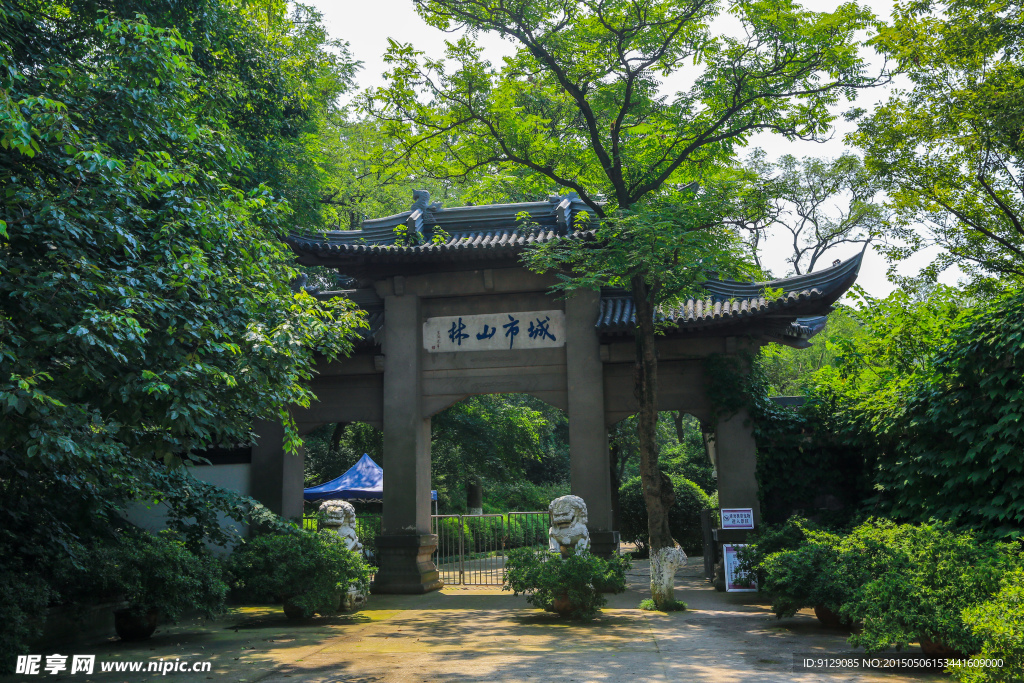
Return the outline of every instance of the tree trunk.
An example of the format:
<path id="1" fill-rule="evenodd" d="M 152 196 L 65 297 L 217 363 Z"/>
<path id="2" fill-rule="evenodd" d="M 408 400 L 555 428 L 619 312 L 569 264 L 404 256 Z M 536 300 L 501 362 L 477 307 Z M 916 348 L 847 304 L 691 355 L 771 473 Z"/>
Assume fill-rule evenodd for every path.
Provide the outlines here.
<path id="1" fill-rule="evenodd" d="M 677 437 L 677 441 L 681 444 L 685 441 L 685 432 L 683 426 L 684 413 L 678 411 L 672 413 L 672 415 Z"/>
<path id="2" fill-rule="evenodd" d="M 340 442 L 348 423 L 340 422 L 335 424 L 334 430 L 333 430 L 330 443 L 330 453 L 338 453 L 340 449 Z"/>
<path id="3" fill-rule="evenodd" d="M 630 283 L 636 312 L 635 329 L 636 358 L 635 371 L 635 394 L 639 408 L 637 419 L 640 461 L 639 466 L 644 498 L 648 514 L 649 547 L 652 560 L 651 586 L 653 599 L 660 606 L 671 599 L 671 587 L 665 595 L 663 576 L 656 577 L 654 572 L 655 558 L 662 549 L 676 547 L 669 525 L 669 509 L 674 501 L 674 492 L 668 478 L 658 467 L 659 454 L 656 438 L 657 414 L 657 357 L 654 320 L 654 306 L 650 296 L 650 288 L 641 277 L 634 277 Z"/>
<path id="4" fill-rule="evenodd" d="M 483 513 L 482 508 L 482 482 L 479 476 L 475 475 L 471 475 L 467 480 L 466 486 L 467 490 L 467 506 L 469 515 L 480 515 Z"/>

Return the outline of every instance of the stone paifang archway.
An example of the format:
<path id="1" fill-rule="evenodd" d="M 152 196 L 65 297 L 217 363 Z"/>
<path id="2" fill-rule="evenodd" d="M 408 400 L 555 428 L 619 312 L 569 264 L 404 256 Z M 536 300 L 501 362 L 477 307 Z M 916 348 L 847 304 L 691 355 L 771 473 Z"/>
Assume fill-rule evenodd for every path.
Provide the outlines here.
<path id="1" fill-rule="evenodd" d="M 320 402 L 294 412 L 303 432 L 327 422 L 366 421 L 384 428 L 384 516 L 379 548 L 380 567 L 373 588 L 377 592 L 418 593 L 441 587 L 429 555 L 436 541 L 430 533 L 430 419 L 435 413 L 471 394 L 525 392 L 567 411 L 570 429 L 571 491 L 586 500 L 594 552 L 609 554 L 618 548 L 618 531 L 613 528 L 607 427 L 638 410 L 633 392 L 633 301 L 624 291 L 583 292 L 565 300 L 548 293 L 556 278 L 530 272 L 520 264 L 520 254 L 533 244 L 571 235 L 576 214 L 588 208 L 572 194 L 537 202 L 442 209 L 419 191 L 411 211 L 365 222 L 362 230 L 329 232 L 317 236 L 289 235 L 286 240 L 302 264 L 331 267 L 347 277 L 352 289 L 312 292 L 319 297 L 345 296 L 367 311 L 370 327 L 351 357 L 320 365 L 311 385 Z M 661 314 L 672 329 L 659 340 L 659 410 L 684 411 L 710 423 L 712 410 L 705 389 L 715 378 L 705 376 L 702 359 L 711 354 L 736 354 L 774 341 L 802 348 L 824 325 L 824 316 L 857 278 L 861 256 L 816 273 L 765 283 L 715 281 L 704 284 L 711 297 Z M 752 508 L 759 523 L 754 439 L 745 412 L 717 421 L 715 446 L 721 507 Z M 301 515 L 302 461 L 282 453 L 279 425 L 262 424 L 252 458 L 252 495 L 285 516 Z M 397 246 L 395 228 L 403 225 L 422 240 L 421 246 Z M 526 212 L 539 227 L 525 232 L 517 227 L 517 217 Z M 784 291 L 780 298 L 765 300 L 765 288 Z M 434 229 L 443 230 L 444 240 L 432 241 Z M 743 536 L 724 538 L 718 541 L 739 542 Z"/>

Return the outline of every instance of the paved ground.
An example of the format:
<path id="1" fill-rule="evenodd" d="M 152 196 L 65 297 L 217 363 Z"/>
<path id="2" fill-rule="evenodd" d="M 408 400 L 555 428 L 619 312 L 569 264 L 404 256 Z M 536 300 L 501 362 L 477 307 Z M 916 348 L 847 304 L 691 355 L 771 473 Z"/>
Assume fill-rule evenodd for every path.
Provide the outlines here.
<path id="1" fill-rule="evenodd" d="M 61 654 L 96 654 L 98 663 L 165 660 L 211 661 L 210 673 L 172 672 L 162 676 L 149 673 L 63 674 L 13 677 L 6 680 L 119 682 L 124 681 L 291 683 L 298 681 L 364 683 L 506 681 L 510 682 L 565 681 L 809 682 L 928 681 L 949 680 L 940 674 L 797 673 L 792 669 L 793 653 L 815 653 L 825 656 L 849 651 L 844 633 L 822 628 L 808 611 L 788 620 L 777 621 L 757 594 L 718 594 L 703 580 L 700 558 L 691 558 L 690 566 L 677 573 L 677 598 L 690 604 L 687 612 L 668 614 L 643 612 L 636 607 L 647 591 L 646 563 L 637 562 L 630 576 L 631 590 L 613 597 L 599 618 L 589 623 L 572 623 L 528 606 L 524 599 L 496 589 L 449 588 L 424 596 L 372 596 L 368 609 L 353 615 L 293 622 L 286 619 L 279 607 L 236 607 L 225 619 L 163 627 L 148 641 L 132 645 L 112 639 L 71 648 Z"/>

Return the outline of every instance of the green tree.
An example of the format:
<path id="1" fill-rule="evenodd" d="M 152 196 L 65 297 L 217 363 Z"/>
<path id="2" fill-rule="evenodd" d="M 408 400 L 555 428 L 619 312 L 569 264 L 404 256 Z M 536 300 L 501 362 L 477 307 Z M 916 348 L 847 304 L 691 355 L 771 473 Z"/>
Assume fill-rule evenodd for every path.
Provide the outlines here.
<path id="1" fill-rule="evenodd" d="M 168 477 L 168 471 L 211 444 L 249 443 L 253 418 L 282 419 L 287 426 L 287 448 L 299 443 L 287 406 L 311 401 L 308 385 L 316 352 L 330 357 L 347 351 L 361 317 L 343 303 L 325 304 L 289 288 L 291 256 L 277 238 L 288 221 L 288 205 L 248 179 L 253 161 L 231 120 L 229 103 L 197 60 L 193 46 L 177 28 L 163 28 L 138 12 L 152 4 L 69 4 L 55 0 L 0 4 L 0 165 L 4 179 L 0 221 L 0 575 L 24 577 L 30 568 L 52 583 L 54 566 L 80 564 L 87 535 L 103 536 L 126 503 L 142 496 L 200 510 L 184 493 L 189 482 Z M 234 6 L 213 4 L 213 13 L 189 15 L 216 34 Z M 222 507 L 233 516 L 245 515 L 254 503 L 234 497 Z M 231 62 L 234 44 L 227 40 L 218 55 Z"/>
<path id="2" fill-rule="evenodd" d="M 875 47 L 896 61 L 913 86 L 895 93 L 862 122 L 852 140 L 866 151 L 866 167 L 880 178 L 898 215 L 890 233 L 899 239 L 887 252 L 894 264 L 931 244 L 943 249 L 923 275 L 932 280 L 954 263 L 975 278 L 993 275 L 1017 279 L 1024 275 L 1024 195 L 1019 174 L 1024 146 L 1024 65 L 1021 60 L 1022 20 L 1019 4 L 1002 0 L 955 0 L 941 3 L 909 1 L 896 5 L 893 26 L 883 29 L 874 41 Z"/>
<path id="3" fill-rule="evenodd" d="M 473 396 L 459 402 L 432 418 L 432 471 L 440 493 L 441 487 L 448 489 L 449 495 L 483 477 L 498 482 L 510 482 L 525 478 L 525 467 L 528 460 L 539 461 L 545 453 L 545 436 L 551 427 L 538 405 L 541 401 L 525 395 L 497 395 Z"/>
<path id="4" fill-rule="evenodd" d="M 427 23 L 442 29 L 465 25 L 470 34 L 447 47 L 446 60 L 426 59 L 410 45 L 393 44 L 388 53 L 390 86 L 370 94 L 369 107 L 404 143 L 405 153 L 435 177 L 464 179 L 517 167 L 542 186 L 573 189 L 602 222 L 592 241 L 565 240 L 531 256 L 531 268 L 570 270 L 562 291 L 610 285 L 627 286 L 636 304 L 637 376 L 641 470 L 648 507 L 652 549 L 673 546 L 666 512 L 670 491 L 660 483 L 655 439 L 657 380 L 655 312 L 698 286 L 713 269 L 724 275 L 748 275 L 727 222 L 745 214 L 743 184 L 713 171 L 752 133 L 769 130 L 795 138 L 813 139 L 826 132 L 833 118 L 829 106 L 880 79 L 865 75 L 854 33 L 870 27 L 871 13 L 849 3 L 830 13 L 812 13 L 793 3 L 735 2 L 729 12 L 743 26 L 742 37 L 714 36 L 709 27 L 722 5 L 704 0 L 518 0 L 498 4 L 481 0 L 417 0 L 417 9 Z M 484 60 L 470 37 L 479 32 L 495 33 L 517 45 L 499 69 Z M 692 86 L 671 96 L 660 95 L 658 76 L 686 73 Z"/>
<path id="5" fill-rule="evenodd" d="M 785 155 L 773 163 L 767 161 L 763 150 L 755 150 L 746 161 L 746 167 L 762 178 L 771 178 L 770 193 L 772 206 L 768 228 L 776 227 L 785 232 L 792 245 L 792 251 L 787 261 L 796 275 L 812 272 L 828 251 L 842 244 L 869 244 L 881 236 L 885 218 L 883 207 L 873 200 L 880 187 L 856 155 L 845 154 L 833 160 L 814 158 L 797 159 L 791 155 Z M 751 230 L 750 240 L 755 262 L 761 268 L 759 249 L 766 236 L 765 230 Z"/>

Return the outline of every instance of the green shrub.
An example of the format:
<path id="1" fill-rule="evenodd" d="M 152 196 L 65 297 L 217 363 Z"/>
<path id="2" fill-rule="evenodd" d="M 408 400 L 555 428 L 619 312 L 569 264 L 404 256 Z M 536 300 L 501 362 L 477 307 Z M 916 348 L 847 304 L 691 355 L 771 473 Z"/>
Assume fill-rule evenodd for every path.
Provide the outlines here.
<path id="1" fill-rule="evenodd" d="M 620 594 L 626 591 L 626 573 L 631 569 L 632 563 L 632 559 L 629 555 L 623 554 L 616 554 L 609 559 L 604 561 L 607 565 L 607 570 L 599 576 L 594 585 L 597 590 L 602 593 Z"/>
<path id="2" fill-rule="evenodd" d="M 669 524 L 673 536 L 686 553 L 700 555 L 703 551 L 703 535 L 701 527 L 700 515 L 702 510 L 711 508 L 711 499 L 698 485 L 679 475 L 670 475 L 676 497 L 676 501 L 669 511 Z M 620 535 L 624 541 L 637 544 L 638 556 L 645 557 L 648 551 L 648 522 L 646 506 L 643 497 L 640 477 L 633 477 L 621 487 L 619 495 L 620 515 Z"/>
<path id="3" fill-rule="evenodd" d="M 1000 576 L 1016 562 L 1009 544 L 981 542 L 971 533 L 954 533 L 944 525 L 899 525 L 886 521 L 872 521 L 856 527 L 840 546 L 845 570 L 856 590 L 839 612 L 843 617 L 863 623 L 863 630 L 851 636 L 850 643 L 873 652 L 895 647 L 899 650 L 922 637 L 967 654 L 980 651 L 984 638 L 973 633 L 961 616 L 966 608 L 986 601 L 999 589 Z"/>
<path id="4" fill-rule="evenodd" d="M 880 436 L 885 447 L 879 452 L 877 482 L 890 493 L 882 499 L 893 515 L 913 519 L 941 519 L 992 538 L 1020 538 L 1024 513 L 1024 432 L 1018 426 L 1024 416 L 1024 347 L 1020 337 L 1024 322 L 1024 290 L 1018 289 L 990 299 L 968 311 L 953 325 L 934 351 L 933 372 L 921 371 L 912 376 L 903 401 L 869 415 L 871 431 Z"/>
<path id="5" fill-rule="evenodd" d="M 33 571 L 0 571 L 0 639 L 0 675 L 12 672 L 17 655 L 28 653 L 28 643 L 41 635 L 46 611 L 53 594 L 46 582 Z"/>
<path id="6" fill-rule="evenodd" d="M 169 531 L 154 534 L 142 531 L 132 531 L 124 534 L 112 551 L 108 578 L 111 587 L 124 595 L 131 611 L 140 615 L 156 609 L 164 618 L 172 620 L 179 618 L 183 612 L 197 610 L 209 618 L 223 612 L 228 588 L 223 579 L 219 562 L 208 555 L 191 552 L 179 536 Z"/>
<path id="7" fill-rule="evenodd" d="M 1001 576 L 1020 562 L 1010 545 L 978 541 L 971 533 L 956 533 L 943 525 L 900 525 L 882 520 L 866 522 L 844 536 L 810 528 L 802 520 L 792 519 L 785 525 L 761 532 L 754 544 L 743 553 L 742 563 L 759 573 L 762 590 L 771 596 L 773 610 L 779 618 L 791 616 L 801 608 L 823 605 L 850 622 L 860 622 L 864 628 L 850 637 L 850 644 L 875 651 L 893 648 L 901 649 L 923 637 L 965 653 L 978 652 L 987 636 L 984 627 L 973 631 L 966 614 L 982 624 L 984 611 L 975 611 L 975 606 L 989 599 L 998 588 Z"/>
<path id="8" fill-rule="evenodd" d="M 280 601 L 288 599 L 310 616 L 314 613 L 328 613 L 336 610 L 340 596 L 353 586 L 365 591 L 368 586 L 368 570 L 359 554 L 349 550 L 338 535 L 330 531 L 312 532 L 297 530 L 293 533 L 261 535 L 246 541 L 232 555 L 228 565 L 233 584 L 242 598 L 258 601 Z"/>
<path id="9" fill-rule="evenodd" d="M 486 552 L 500 549 L 503 543 L 504 529 L 504 519 L 500 517 L 482 517 L 471 516 L 464 518 L 465 526 L 471 530 L 471 541 L 467 536 L 466 552 Z"/>
<path id="10" fill-rule="evenodd" d="M 653 599 L 648 598 L 641 601 L 638 608 L 647 611 L 660 611 L 664 612 L 683 611 L 687 610 L 687 603 L 674 600 L 664 602 L 660 608 Z"/>
<path id="11" fill-rule="evenodd" d="M 806 539 L 795 548 L 770 553 L 756 564 L 761 590 L 771 596 L 773 610 L 778 618 L 789 618 L 802 608 L 821 605 L 838 614 L 842 606 L 852 598 L 855 586 L 844 564 L 840 546 L 841 537 L 826 532 L 810 531 Z"/>
<path id="12" fill-rule="evenodd" d="M 1000 591 L 989 601 L 969 607 L 962 613 L 963 620 L 975 637 L 982 639 L 982 645 L 977 659 L 1003 659 L 1002 668 L 988 667 L 951 667 L 948 671 L 958 680 L 964 683 L 1012 683 L 1024 680 L 1024 570 L 1018 568 L 1003 575 Z"/>
<path id="13" fill-rule="evenodd" d="M 588 553 L 574 554 L 564 559 L 558 554 L 539 553 L 529 547 L 511 550 L 506 557 L 504 590 L 511 590 L 516 595 L 525 594 L 530 605 L 553 611 L 555 600 L 563 596 L 567 597 L 570 605 L 569 616 L 574 619 L 592 619 L 606 602 L 598 587 L 604 586 L 625 586 L 625 572 L 629 565 L 628 558 L 617 558 L 612 561 L 606 561 Z"/>

